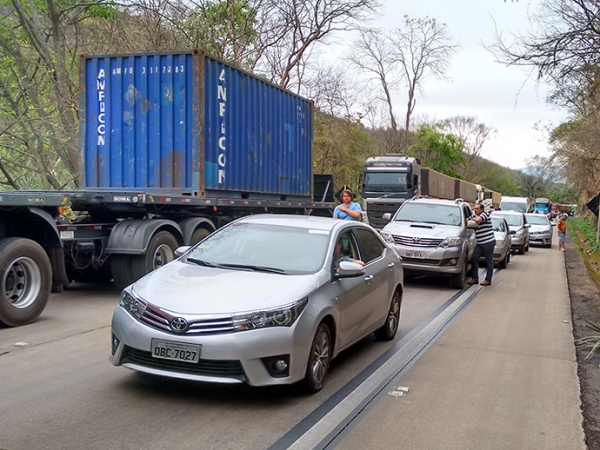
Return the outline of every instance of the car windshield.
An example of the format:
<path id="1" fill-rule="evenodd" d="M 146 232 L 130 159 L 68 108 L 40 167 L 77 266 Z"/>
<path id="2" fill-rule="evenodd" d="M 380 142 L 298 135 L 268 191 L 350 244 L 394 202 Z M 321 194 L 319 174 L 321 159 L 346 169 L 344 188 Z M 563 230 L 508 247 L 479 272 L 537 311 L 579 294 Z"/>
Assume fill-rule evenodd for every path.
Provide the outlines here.
<path id="1" fill-rule="evenodd" d="M 503 219 L 499 217 L 492 217 L 491 220 L 493 231 L 500 232 L 505 232 L 507 231 L 505 225 L 505 223 Z"/>
<path id="2" fill-rule="evenodd" d="M 461 226 L 461 212 L 459 206 L 418 203 L 407 202 L 401 207 L 394 218 L 395 221 L 399 221 L 418 222 L 456 226 Z"/>
<path id="3" fill-rule="evenodd" d="M 324 261 L 329 239 L 329 232 L 324 230 L 316 230 L 287 226 L 237 222 L 223 228 L 200 243 L 187 254 L 186 259 L 190 263 L 213 267 L 221 267 L 236 270 L 248 270 L 292 274 L 300 274 L 313 273 L 320 269 Z"/>
<path id="4" fill-rule="evenodd" d="M 544 215 L 528 215 L 527 217 L 527 221 L 532 224 L 541 225 L 549 225 L 550 223 L 548 218 Z"/>
<path id="5" fill-rule="evenodd" d="M 509 211 L 513 211 L 525 213 L 527 212 L 527 204 L 523 202 L 514 202 L 502 201 L 500 204 L 500 208 L 503 210 Z"/>
<path id="6" fill-rule="evenodd" d="M 522 224 L 522 216 L 520 215 L 498 215 L 501 217 L 505 218 L 509 226 L 521 226 Z"/>

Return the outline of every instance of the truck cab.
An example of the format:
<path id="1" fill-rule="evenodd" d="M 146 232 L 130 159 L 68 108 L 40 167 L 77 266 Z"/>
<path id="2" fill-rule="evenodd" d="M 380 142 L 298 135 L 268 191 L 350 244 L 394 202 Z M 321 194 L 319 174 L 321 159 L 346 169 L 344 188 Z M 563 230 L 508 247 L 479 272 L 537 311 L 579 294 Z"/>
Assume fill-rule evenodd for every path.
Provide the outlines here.
<path id="1" fill-rule="evenodd" d="M 412 198 L 420 193 L 420 162 L 417 158 L 409 157 L 398 154 L 387 154 L 383 156 L 372 157 L 367 159 L 362 176 L 362 208 L 366 215 L 365 220 L 376 229 L 380 230 L 389 222 L 382 216 L 387 213 L 394 214 L 404 201 Z"/>

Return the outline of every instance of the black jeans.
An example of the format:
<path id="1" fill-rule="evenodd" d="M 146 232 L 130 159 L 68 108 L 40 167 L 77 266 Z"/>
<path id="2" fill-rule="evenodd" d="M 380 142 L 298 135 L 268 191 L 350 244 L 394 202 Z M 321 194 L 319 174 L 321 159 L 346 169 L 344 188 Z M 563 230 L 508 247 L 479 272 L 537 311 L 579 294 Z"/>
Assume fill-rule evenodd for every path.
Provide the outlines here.
<path id="1" fill-rule="evenodd" d="M 495 246 L 495 240 L 488 243 L 482 244 L 476 244 L 476 245 L 471 258 L 471 277 L 476 280 L 478 279 L 479 260 L 482 255 L 485 257 L 486 265 L 487 270 L 485 279 L 488 281 L 492 281 L 493 269 L 493 254 Z"/>

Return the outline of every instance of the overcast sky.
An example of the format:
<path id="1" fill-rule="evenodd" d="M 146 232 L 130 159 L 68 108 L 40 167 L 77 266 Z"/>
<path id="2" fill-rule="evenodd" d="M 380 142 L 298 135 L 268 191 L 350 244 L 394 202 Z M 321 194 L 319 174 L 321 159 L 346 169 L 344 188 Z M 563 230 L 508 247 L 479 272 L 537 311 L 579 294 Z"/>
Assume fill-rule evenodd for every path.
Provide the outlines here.
<path id="1" fill-rule="evenodd" d="M 494 56 L 482 46 L 480 42 L 489 43 L 494 42 L 495 26 L 505 35 L 527 29 L 528 25 L 527 11 L 536 8 L 541 0 L 520 0 L 516 2 L 499 0 L 384 0 L 384 15 L 374 25 L 388 30 L 397 27 L 406 15 L 412 18 L 433 18 L 446 24 L 455 39 L 459 41 L 461 48 L 452 59 L 448 75 L 451 80 L 447 82 L 428 79 L 424 86 L 425 96 L 418 97 L 414 115 L 439 120 L 459 115 L 474 116 L 481 122 L 498 130 L 495 138 L 489 140 L 482 149 L 482 156 L 510 168 L 516 169 L 525 167 L 527 158 L 540 154 L 544 156 L 549 155 L 544 133 L 533 128 L 537 125 L 558 124 L 566 115 L 544 103 L 548 87 L 536 84 L 535 77 L 529 77 L 526 68 L 506 67 L 494 62 Z M 398 94 L 396 104 L 399 117 L 405 114 L 406 97 Z"/>

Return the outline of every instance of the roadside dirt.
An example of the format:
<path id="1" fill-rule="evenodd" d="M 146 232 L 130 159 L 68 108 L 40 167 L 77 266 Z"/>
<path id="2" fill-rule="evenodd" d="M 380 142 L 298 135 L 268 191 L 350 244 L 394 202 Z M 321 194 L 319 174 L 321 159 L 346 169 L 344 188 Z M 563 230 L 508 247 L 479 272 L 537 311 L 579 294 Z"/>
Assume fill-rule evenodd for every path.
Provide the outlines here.
<path id="1" fill-rule="evenodd" d="M 575 339 L 596 334 L 587 327 L 587 321 L 600 326 L 600 297 L 597 290 L 575 245 L 567 232 L 566 241 L 565 261 L 571 305 L 574 335 Z M 583 425 L 588 448 L 592 450 L 600 449 L 600 352 L 589 360 L 584 359 L 589 351 L 577 347 L 576 352 L 578 367 L 578 372 L 580 383 L 582 408 L 584 420 Z"/>

